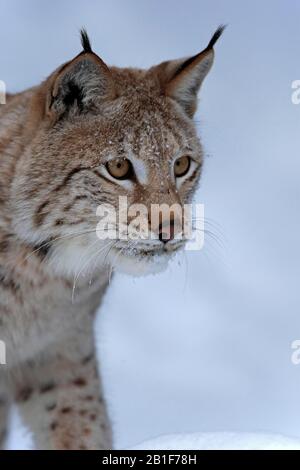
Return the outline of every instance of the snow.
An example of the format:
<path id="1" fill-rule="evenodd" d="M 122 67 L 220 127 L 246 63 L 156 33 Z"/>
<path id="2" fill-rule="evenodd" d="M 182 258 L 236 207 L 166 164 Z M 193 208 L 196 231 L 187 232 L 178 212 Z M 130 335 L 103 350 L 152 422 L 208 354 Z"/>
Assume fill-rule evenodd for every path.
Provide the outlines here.
<path id="1" fill-rule="evenodd" d="M 133 447 L 134 450 L 300 450 L 300 440 L 290 438 L 277 434 L 249 433 L 228 433 L 224 432 L 214 433 L 173 434 L 164 436 L 151 440 L 147 441 Z"/>
<path id="2" fill-rule="evenodd" d="M 273 433 L 268 434 L 260 433 L 250 433 L 244 432 L 240 433 L 234 432 L 205 432 L 199 433 L 176 434 L 163 435 L 126 448 L 129 450 L 300 450 L 300 439 L 293 438 Z M 11 450 L 34 449 L 30 433 L 22 425 L 16 409 L 13 413 L 14 438 L 10 437 L 7 444 L 7 448 Z"/>
<path id="3" fill-rule="evenodd" d="M 216 62 L 203 87 L 197 124 L 208 155 L 197 201 L 205 203 L 205 215 L 214 225 L 209 227 L 218 238 L 207 237 L 202 252 L 188 252 L 164 274 L 155 277 L 136 279 L 119 276 L 113 282 L 97 324 L 97 340 L 110 412 L 114 425 L 115 447 L 123 449 L 164 434 L 189 434 L 188 438 L 182 437 L 179 446 L 269 445 L 290 445 L 290 441 L 271 434 L 278 433 L 300 439 L 300 366 L 291 361 L 293 341 L 300 339 L 299 244 L 300 227 L 299 214 L 300 186 L 299 130 L 300 107 L 291 102 L 291 83 L 300 76 L 298 59 L 300 2 L 259 1 L 245 2 L 213 0 L 178 2 L 171 0 L 146 2 L 113 0 L 104 4 L 93 0 L 87 3 L 76 0 L 41 4 L 36 0 L 24 2 L 1 0 L 2 26 L 0 31 L 2 74 L 9 90 L 18 90 L 40 81 L 59 64 L 79 52 L 78 30 L 83 24 L 87 28 L 95 49 L 106 61 L 120 65 L 147 66 L 160 61 L 196 53 L 205 46 L 218 23 L 230 24 L 216 47 Z M 25 448 L 30 440 L 15 417 L 9 444 L 10 448 Z M 178 439 L 171 438 L 162 445 L 174 446 Z M 190 433 L 201 433 L 192 439 Z"/>

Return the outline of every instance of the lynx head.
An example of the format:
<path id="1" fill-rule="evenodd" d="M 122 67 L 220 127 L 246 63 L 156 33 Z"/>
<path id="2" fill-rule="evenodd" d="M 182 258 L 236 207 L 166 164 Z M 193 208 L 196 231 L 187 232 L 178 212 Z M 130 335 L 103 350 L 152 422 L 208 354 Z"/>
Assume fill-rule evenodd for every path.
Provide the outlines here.
<path id="1" fill-rule="evenodd" d="M 17 210 L 15 225 L 18 235 L 33 246 L 47 249 L 47 261 L 58 271 L 69 275 L 103 267 L 107 263 L 123 271 L 138 274 L 158 271 L 165 267 L 171 256 L 185 244 L 184 237 L 180 239 L 175 235 L 183 230 L 174 211 L 166 223 L 160 209 L 154 225 L 151 205 L 183 206 L 191 200 L 201 173 L 202 163 L 202 150 L 193 121 L 197 103 L 197 94 L 205 77 L 212 66 L 214 55 L 213 47 L 223 30 L 220 26 L 203 52 L 192 57 L 164 62 L 147 70 L 109 67 L 93 52 L 86 31 L 81 31 L 83 52 L 60 67 L 40 86 L 32 90 L 27 122 L 28 142 L 17 168 L 13 191 Z M 118 217 L 120 196 L 127 197 L 128 207 L 134 204 L 141 204 L 148 209 L 149 236 L 126 240 L 121 237 L 101 239 L 96 235 L 96 228 L 99 223 L 97 208 L 105 206 L 115 209 Z"/>

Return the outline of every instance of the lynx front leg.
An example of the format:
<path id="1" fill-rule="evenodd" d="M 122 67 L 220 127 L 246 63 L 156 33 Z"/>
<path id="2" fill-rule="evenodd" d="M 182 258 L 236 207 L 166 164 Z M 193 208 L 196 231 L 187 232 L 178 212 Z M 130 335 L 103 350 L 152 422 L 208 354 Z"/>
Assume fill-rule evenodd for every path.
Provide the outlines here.
<path id="1" fill-rule="evenodd" d="M 25 421 L 33 433 L 35 443 L 38 449 L 112 449 L 111 434 L 99 381 L 92 337 L 82 337 L 82 332 L 79 340 L 72 338 L 56 347 L 57 353 L 49 359 L 40 360 L 28 367 L 19 384 L 16 380 L 16 398 Z"/>

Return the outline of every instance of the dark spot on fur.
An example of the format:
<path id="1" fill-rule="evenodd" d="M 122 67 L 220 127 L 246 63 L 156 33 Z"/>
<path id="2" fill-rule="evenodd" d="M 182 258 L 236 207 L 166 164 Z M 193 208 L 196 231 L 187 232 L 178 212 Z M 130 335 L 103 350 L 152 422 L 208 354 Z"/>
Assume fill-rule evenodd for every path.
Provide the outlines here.
<path id="1" fill-rule="evenodd" d="M 83 430 L 83 434 L 87 436 L 91 434 L 91 429 L 89 428 L 84 428 Z"/>
<path id="2" fill-rule="evenodd" d="M 52 391 L 54 388 L 55 390 L 56 384 L 53 382 L 49 382 L 44 384 L 40 387 L 40 393 L 46 393 Z"/>
<path id="3" fill-rule="evenodd" d="M 57 428 L 58 424 L 56 421 L 52 422 L 50 425 L 50 429 L 53 431 Z"/>
<path id="4" fill-rule="evenodd" d="M 88 395 L 84 397 L 84 400 L 87 401 L 93 401 L 94 400 L 94 396 L 90 395 Z"/>
<path id="5" fill-rule="evenodd" d="M 72 408 L 70 407 L 65 407 L 61 409 L 61 413 L 66 414 L 70 413 L 72 410 Z"/>
<path id="6" fill-rule="evenodd" d="M 87 410 L 80 410 L 79 413 L 80 416 L 85 416 L 87 414 Z"/>
<path id="7" fill-rule="evenodd" d="M 45 241 L 39 244 L 34 245 L 33 248 L 34 253 L 43 261 L 47 256 L 48 255 L 51 248 L 51 244 L 52 242 L 50 238 L 49 240 L 45 240 Z"/>
<path id="8" fill-rule="evenodd" d="M 98 416 L 94 413 L 92 413 L 89 417 L 91 421 L 95 421 L 97 417 Z"/>
<path id="9" fill-rule="evenodd" d="M 64 224 L 64 221 L 61 219 L 57 219 L 54 224 L 54 226 L 60 226 Z"/>
<path id="10" fill-rule="evenodd" d="M 28 400 L 31 397 L 33 390 L 31 387 L 24 387 L 17 392 L 16 399 L 17 402 L 24 402 Z"/>
<path id="11" fill-rule="evenodd" d="M 73 384 L 79 387 L 87 386 L 86 385 L 87 383 L 85 379 L 81 377 L 77 377 L 79 378 L 74 379 Z"/>

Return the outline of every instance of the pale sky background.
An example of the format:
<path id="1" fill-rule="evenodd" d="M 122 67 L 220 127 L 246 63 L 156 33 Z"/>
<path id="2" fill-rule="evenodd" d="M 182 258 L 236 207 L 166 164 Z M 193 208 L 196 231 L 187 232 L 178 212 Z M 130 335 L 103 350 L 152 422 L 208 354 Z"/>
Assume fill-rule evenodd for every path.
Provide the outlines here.
<path id="1" fill-rule="evenodd" d="M 162 275 L 139 279 L 117 276 L 104 303 L 97 326 L 106 394 L 114 426 L 116 447 L 122 448 L 165 433 L 207 431 L 256 431 L 277 432 L 300 438 L 300 367 L 291 363 L 291 342 L 300 338 L 300 294 L 299 290 L 300 242 L 299 204 L 300 196 L 300 107 L 291 103 L 291 82 L 300 78 L 300 2 L 293 0 L 286 1 L 186 0 L 138 0 L 82 1 L 0 0 L 1 14 L 0 42 L 1 58 L 0 78 L 6 82 L 10 91 L 20 90 L 40 82 L 60 64 L 80 52 L 78 29 L 83 25 L 87 28 L 95 50 L 109 65 L 148 67 L 163 60 L 196 54 L 205 47 L 216 27 L 222 22 L 229 25 L 216 47 L 215 64 L 202 89 L 197 124 L 207 155 L 205 169 L 196 200 L 205 204 L 206 217 L 212 220 L 216 227 L 212 228 L 220 243 L 208 237 L 203 252 L 189 252 Z M 19 423 L 10 439 L 10 448 L 25 448 L 29 442 L 21 436 Z"/>

